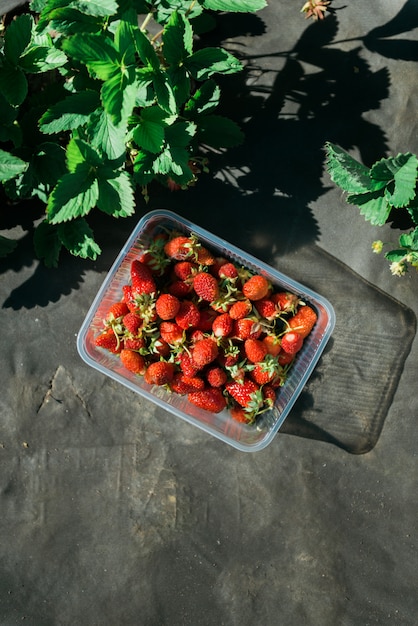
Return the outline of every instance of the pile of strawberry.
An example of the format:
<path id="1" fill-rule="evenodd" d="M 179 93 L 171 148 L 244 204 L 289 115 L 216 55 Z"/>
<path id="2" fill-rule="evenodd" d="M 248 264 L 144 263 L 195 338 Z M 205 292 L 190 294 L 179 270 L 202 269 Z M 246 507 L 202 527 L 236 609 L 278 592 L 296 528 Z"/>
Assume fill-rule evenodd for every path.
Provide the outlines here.
<path id="1" fill-rule="evenodd" d="M 95 340 L 96 345 L 118 355 L 125 368 L 139 375 L 150 385 L 163 385 L 173 392 L 187 396 L 189 401 L 200 408 L 216 413 L 228 408 L 232 417 L 239 422 L 254 423 L 259 415 L 273 406 L 278 388 L 284 384 L 290 367 L 317 320 L 317 313 L 293 293 L 275 290 L 267 278 L 216 255 L 202 245 L 195 235 L 162 232 L 155 235 L 148 246 L 131 264 L 131 282 L 123 286 L 121 300 L 112 305 L 105 316 L 103 328 Z"/>

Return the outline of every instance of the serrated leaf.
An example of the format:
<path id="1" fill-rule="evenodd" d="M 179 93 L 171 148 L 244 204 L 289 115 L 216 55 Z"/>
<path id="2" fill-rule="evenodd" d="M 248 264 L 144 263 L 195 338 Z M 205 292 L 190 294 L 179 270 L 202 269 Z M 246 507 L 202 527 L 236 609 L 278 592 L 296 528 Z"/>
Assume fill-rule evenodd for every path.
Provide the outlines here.
<path id="1" fill-rule="evenodd" d="M 210 79 L 203 83 L 200 87 L 192 96 L 185 105 L 185 112 L 192 117 L 203 113 L 207 113 L 215 109 L 219 103 L 221 91 L 219 87 L 214 80 Z"/>
<path id="2" fill-rule="evenodd" d="M 175 146 L 170 148 L 171 162 L 170 173 L 178 177 L 182 177 L 186 174 L 191 178 L 191 173 L 190 169 L 188 165 L 190 159 L 190 155 L 186 148 Z"/>
<path id="3" fill-rule="evenodd" d="M 267 6 L 266 0 L 203 0 L 202 5 L 206 10 L 233 12 L 255 12 L 262 9 Z"/>
<path id="4" fill-rule="evenodd" d="M 97 207 L 102 211 L 116 218 L 121 217 L 127 217 L 132 215 L 135 211 L 135 203 L 133 190 L 128 172 L 124 171 L 118 173 L 118 175 L 112 178 L 104 179 L 99 179 L 99 197 L 97 203 Z"/>
<path id="5" fill-rule="evenodd" d="M 99 168 L 102 163 L 102 159 L 100 155 L 92 146 L 85 141 L 75 137 L 71 139 L 66 148 L 66 161 L 69 172 L 74 172 L 78 169 L 80 165 L 85 165 L 89 168 Z"/>
<path id="6" fill-rule="evenodd" d="M 3 258 L 10 254 L 16 247 L 18 242 L 15 240 L 8 238 L 4 236 L 0 235 L 0 258 Z"/>
<path id="7" fill-rule="evenodd" d="M 173 114 L 177 112 L 177 104 L 171 84 L 169 82 L 168 76 L 164 71 L 153 72 L 153 79 L 152 81 L 158 105 L 165 111 L 168 113 Z"/>
<path id="8" fill-rule="evenodd" d="M 121 58 L 119 53 L 111 43 L 109 39 L 105 36 L 86 33 L 78 33 L 66 39 L 63 40 L 62 46 L 64 50 L 68 55 L 86 65 L 90 72 L 93 76 L 105 81 L 113 77 L 116 73 L 120 73 Z"/>
<path id="9" fill-rule="evenodd" d="M 73 0 L 69 3 L 69 7 L 77 10 L 87 15 L 98 17 L 104 17 L 111 16 L 116 14 L 118 10 L 118 3 L 114 0 Z"/>
<path id="10" fill-rule="evenodd" d="M 41 18 L 38 23 L 37 27 L 41 32 L 43 27 L 59 32 L 68 36 L 78 33 L 83 33 L 100 34 L 103 30 L 103 20 L 106 18 L 99 18 L 83 14 L 74 9 L 65 7 L 57 9 L 51 11 L 45 19 Z"/>
<path id="11" fill-rule="evenodd" d="M 370 192 L 359 194 L 351 194 L 347 196 L 347 202 L 355 205 L 359 207 L 361 215 L 373 225 L 383 225 L 387 221 L 392 207 L 388 203 L 384 194 L 381 190 L 376 190 Z"/>
<path id="12" fill-rule="evenodd" d="M 203 81 L 206 80 L 216 73 L 227 74 L 235 73 L 242 70 L 242 65 L 240 61 L 225 49 L 212 47 L 207 47 L 199 50 L 184 60 L 184 64 L 187 69 L 195 80 Z"/>
<path id="13" fill-rule="evenodd" d="M 415 229 L 408 233 L 404 233 L 400 235 L 399 240 L 399 245 L 406 248 L 409 248 L 414 251 L 418 251 L 418 226 Z"/>
<path id="14" fill-rule="evenodd" d="M 38 146 L 33 158 L 33 167 L 35 172 L 36 178 L 40 181 L 47 187 L 53 187 L 61 176 L 65 174 L 66 170 L 65 161 L 65 152 L 62 146 L 59 143 L 45 142 Z"/>
<path id="15" fill-rule="evenodd" d="M 143 151 L 139 151 L 135 159 L 134 164 L 134 178 L 136 182 L 140 185 L 147 185 L 154 177 L 153 162 L 154 164 L 154 155 L 152 155 Z"/>
<path id="16" fill-rule="evenodd" d="M 418 209 L 417 198 L 415 197 L 413 201 L 406 208 L 411 217 L 414 224 L 418 225 Z"/>
<path id="17" fill-rule="evenodd" d="M 169 127 L 166 131 L 166 139 L 171 148 L 174 146 L 179 147 L 187 147 L 196 133 L 197 128 L 195 123 L 189 121 L 179 120 Z"/>
<path id="18" fill-rule="evenodd" d="M 337 185 L 344 191 L 355 194 L 372 191 L 378 183 L 373 183 L 370 176 L 370 169 L 365 166 L 339 147 L 329 142 L 326 144 L 327 156 L 327 170 L 333 182 Z"/>
<path id="19" fill-rule="evenodd" d="M 87 90 L 83 92 L 73 94 L 58 102 L 48 109 L 40 119 L 39 123 L 41 131 L 48 134 L 57 133 L 75 129 L 87 123 L 91 114 L 96 110 L 100 103 L 100 99 L 97 92 L 91 90 Z"/>
<path id="20" fill-rule="evenodd" d="M 160 62 L 152 45 L 147 36 L 138 28 L 134 30 L 134 41 L 136 50 L 142 62 L 146 66 L 148 66 L 154 70 L 158 70 L 160 66 Z"/>
<path id="21" fill-rule="evenodd" d="M 409 154 L 407 159 L 394 174 L 394 181 L 395 183 L 393 192 L 387 191 L 388 200 L 394 207 L 398 208 L 406 206 L 416 195 L 416 190 L 418 166 L 418 160 L 416 156 L 412 154 Z"/>
<path id="22" fill-rule="evenodd" d="M 198 132 L 197 134 L 199 141 L 216 148 L 227 148 L 236 146 L 242 144 L 244 138 L 244 134 L 238 125 L 233 121 L 228 118 L 218 115 L 202 115 L 198 120 Z"/>
<path id="23" fill-rule="evenodd" d="M 91 145 L 107 157 L 109 161 L 123 159 L 126 151 L 126 146 L 125 141 L 127 124 L 123 124 L 115 125 L 110 117 L 105 110 L 101 107 L 92 114 L 90 122 L 87 126 L 86 129 L 89 136 Z"/>
<path id="24" fill-rule="evenodd" d="M 17 157 L 6 151 L 0 150 L 0 181 L 4 182 L 16 177 L 27 170 L 29 164 L 21 159 Z"/>
<path id="25" fill-rule="evenodd" d="M 192 54 L 193 50 L 193 33 L 191 25 L 188 19 L 181 13 L 174 11 L 165 27 L 163 36 L 164 56 L 168 63 L 172 65 L 179 65 L 188 56 Z"/>
<path id="26" fill-rule="evenodd" d="M 179 110 L 189 97 L 191 89 L 191 79 L 185 67 L 182 65 L 180 66 L 171 66 L 167 68 L 166 72 L 168 76 L 170 85 L 171 84 L 178 110 Z"/>
<path id="27" fill-rule="evenodd" d="M 172 156 L 169 149 L 167 148 L 157 156 L 152 165 L 152 169 L 155 174 L 161 174 L 166 175 L 170 173 L 172 169 Z"/>
<path id="28" fill-rule="evenodd" d="M 402 262 L 405 258 L 405 250 L 403 249 L 395 249 L 385 253 L 385 258 L 392 262 L 397 263 Z"/>
<path id="29" fill-rule="evenodd" d="M 53 47 L 39 46 L 32 46 L 20 57 L 19 65 L 26 73 L 42 73 L 61 67 L 66 64 L 68 60 L 64 52 Z"/>
<path id="30" fill-rule="evenodd" d="M 7 59 L 14 65 L 18 65 L 19 59 L 31 40 L 33 24 L 34 24 L 33 19 L 29 14 L 22 14 L 24 15 L 17 16 L 11 21 L 6 30 L 4 36 L 4 53 Z"/>
<path id="31" fill-rule="evenodd" d="M 88 164 L 84 164 L 78 167 L 76 171 L 64 175 L 57 184 L 51 194 L 49 200 L 47 207 L 47 215 L 49 223 L 56 224 L 87 215 L 97 202 L 98 196 L 98 184 L 96 176 Z"/>
<path id="32" fill-rule="evenodd" d="M 78 219 L 58 225 L 58 235 L 60 240 L 66 249 L 73 255 L 86 259 L 96 260 L 101 251 L 100 246 L 94 241 L 93 232 L 84 218 L 78 218 Z"/>
<path id="33" fill-rule="evenodd" d="M 47 267 L 57 267 L 62 244 L 58 236 L 57 226 L 50 224 L 44 219 L 36 228 L 34 235 L 34 246 L 37 257 L 42 260 Z"/>
<path id="34" fill-rule="evenodd" d="M 130 65 L 135 63 L 135 51 L 133 30 L 138 28 L 138 19 L 135 11 L 131 10 L 124 13 L 121 18 L 114 37 L 114 42 L 117 49 L 121 54 L 123 66 Z"/>
<path id="35" fill-rule="evenodd" d="M 15 106 L 22 104 L 26 97 L 28 92 L 28 84 L 24 72 L 18 67 L 13 66 L 7 59 L 3 59 L 3 64 L 0 68 L 0 91 L 8 103 Z"/>
<path id="36" fill-rule="evenodd" d="M 165 133 L 164 128 L 161 124 L 141 119 L 140 121 L 132 133 L 134 139 L 138 147 L 155 154 L 162 150 L 164 143 Z"/>
<path id="37" fill-rule="evenodd" d="M 135 106 L 138 87 L 135 77 L 135 69 L 131 67 L 122 72 L 120 72 L 107 81 L 103 83 L 101 90 L 101 97 L 103 106 L 114 124 L 118 125 L 130 116 Z"/>

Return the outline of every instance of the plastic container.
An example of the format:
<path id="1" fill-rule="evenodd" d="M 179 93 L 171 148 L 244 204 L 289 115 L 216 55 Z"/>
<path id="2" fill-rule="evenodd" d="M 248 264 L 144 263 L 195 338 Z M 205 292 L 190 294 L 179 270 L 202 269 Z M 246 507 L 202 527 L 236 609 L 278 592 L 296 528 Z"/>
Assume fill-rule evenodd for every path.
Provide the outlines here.
<path id="1" fill-rule="evenodd" d="M 193 223 L 168 210 L 155 210 L 145 215 L 139 222 L 116 259 L 94 300 L 80 329 L 77 340 L 78 351 L 85 363 L 120 383 L 169 412 L 240 450 L 254 452 L 263 449 L 273 440 L 302 390 L 318 361 L 335 325 L 335 312 L 328 300 L 273 268 Z M 134 374 L 125 369 L 116 355 L 95 346 L 95 338 L 103 326 L 103 320 L 110 305 L 122 297 L 122 286 L 130 282 L 130 264 L 148 244 L 151 238 L 163 228 L 196 235 L 204 246 L 208 247 L 214 252 L 267 277 L 275 287 L 295 293 L 315 309 L 318 315 L 317 322 L 297 356 L 283 387 L 279 388 L 275 405 L 271 410 L 262 414 L 255 425 L 242 424 L 233 420 L 227 410 L 215 414 L 202 410 L 188 402 L 187 397 L 167 391 L 164 387 L 148 385 L 142 377 Z"/>

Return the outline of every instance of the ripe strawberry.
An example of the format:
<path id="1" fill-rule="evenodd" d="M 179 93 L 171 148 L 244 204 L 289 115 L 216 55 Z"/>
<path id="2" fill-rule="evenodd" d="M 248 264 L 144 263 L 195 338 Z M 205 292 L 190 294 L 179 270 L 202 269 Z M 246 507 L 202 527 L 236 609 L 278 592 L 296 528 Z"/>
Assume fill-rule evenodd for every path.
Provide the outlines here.
<path id="1" fill-rule="evenodd" d="M 170 283 L 168 287 L 168 292 L 173 295 L 180 299 L 186 297 L 192 293 L 193 289 L 192 285 L 187 283 L 187 282 L 182 280 L 178 280 Z"/>
<path id="2" fill-rule="evenodd" d="M 248 360 L 252 363 L 257 363 L 263 360 L 267 353 L 267 349 L 261 340 L 252 338 L 247 338 L 244 343 L 244 348 L 245 354 Z"/>
<path id="3" fill-rule="evenodd" d="M 143 325 L 143 320 L 141 316 L 133 312 L 130 312 L 123 316 L 123 324 L 127 332 L 131 335 L 137 335 L 138 331 Z"/>
<path id="4" fill-rule="evenodd" d="M 270 290 L 270 283 L 264 276 L 260 275 L 254 275 L 248 280 L 244 283 L 242 287 L 242 291 L 245 297 L 252 301 L 262 300 L 261 299 L 267 296 Z"/>
<path id="5" fill-rule="evenodd" d="M 232 336 L 240 340 L 244 340 L 249 338 L 253 338 L 258 339 L 262 333 L 261 327 L 259 323 L 250 318 L 241 318 L 243 319 L 234 320 L 234 325 L 232 333 Z"/>
<path id="6" fill-rule="evenodd" d="M 135 302 L 133 293 L 132 289 L 132 285 L 125 284 L 122 288 L 123 296 L 123 300 L 126 304 L 129 310 L 130 311 L 134 311 L 136 308 L 136 302 Z"/>
<path id="7" fill-rule="evenodd" d="M 276 305 L 271 298 L 266 297 L 255 302 L 254 305 L 259 314 L 263 318 L 265 318 L 270 321 L 271 320 L 278 316 L 278 310 Z"/>
<path id="8" fill-rule="evenodd" d="M 191 355 L 187 352 L 183 352 L 178 355 L 177 361 L 181 370 L 186 377 L 194 377 L 200 369 L 193 361 Z"/>
<path id="9" fill-rule="evenodd" d="M 171 347 L 169 343 L 164 339 L 160 336 L 161 337 L 154 337 L 150 342 L 148 348 L 148 352 L 152 355 L 157 355 L 161 357 L 166 358 L 170 356 L 171 352 Z"/>
<path id="10" fill-rule="evenodd" d="M 167 242 L 164 247 L 165 254 L 171 259 L 180 260 L 185 260 L 194 256 L 194 240 L 190 237 L 180 235 L 174 237 Z"/>
<path id="11" fill-rule="evenodd" d="M 145 264 L 151 269 L 152 273 L 158 276 L 162 276 L 165 272 L 166 268 L 170 261 L 165 254 L 164 249 L 165 242 L 167 241 L 167 235 L 163 233 L 158 233 L 152 240 L 149 245 L 148 248 L 143 251 L 139 258 L 140 261 Z"/>
<path id="12" fill-rule="evenodd" d="M 270 355 L 266 355 L 265 359 L 257 363 L 254 368 L 250 373 L 251 378 L 260 385 L 264 385 L 273 381 L 277 376 L 281 368 L 278 362 L 277 358 L 273 357 Z"/>
<path id="13" fill-rule="evenodd" d="M 219 388 L 209 388 L 201 391 L 193 392 L 188 394 L 188 401 L 200 408 L 213 413 L 220 413 L 226 406 L 226 401 L 221 390 Z"/>
<path id="14" fill-rule="evenodd" d="M 119 301 L 121 302 L 116 302 L 111 305 L 108 310 L 106 316 L 106 320 L 113 321 L 117 319 L 122 317 L 129 312 L 128 305 L 123 301 Z"/>
<path id="15" fill-rule="evenodd" d="M 218 283 L 215 277 L 210 274 L 206 272 L 199 272 L 194 276 L 193 283 L 193 288 L 198 297 L 204 301 L 211 302 L 217 299 L 219 295 L 219 288 Z"/>
<path id="16" fill-rule="evenodd" d="M 228 311 L 231 318 L 235 320 L 244 318 L 250 314 L 252 310 L 252 303 L 248 299 L 244 300 L 240 300 L 234 303 Z"/>
<path id="17" fill-rule="evenodd" d="M 211 363 L 217 358 L 219 352 L 218 347 L 215 341 L 212 338 L 208 337 L 196 342 L 193 347 L 191 352 L 193 361 L 200 369 Z"/>
<path id="18" fill-rule="evenodd" d="M 212 324 L 212 331 L 215 337 L 219 338 L 226 337 L 231 334 L 233 327 L 233 321 L 228 313 L 224 313 L 217 316 L 214 320 Z"/>
<path id="19" fill-rule="evenodd" d="M 215 263 L 215 258 L 211 252 L 204 247 L 200 246 L 196 248 L 196 259 L 197 261 L 200 265 L 211 266 Z"/>
<path id="20" fill-rule="evenodd" d="M 273 407 L 275 403 L 276 399 L 276 391 L 271 385 L 267 384 L 263 386 L 262 390 L 264 402 L 268 407 Z"/>
<path id="21" fill-rule="evenodd" d="M 171 383 L 171 389 L 175 392 L 184 395 L 194 392 L 202 390 L 205 388 L 205 382 L 202 378 L 198 376 L 188 377 L 182 372 L 178 372 L 174 374 L 173 379 Z"/>
<path id="22" fill-rule="evenodd" d="M 161 337 L 164 341 L 171 345 L 180 343 L 184 341 L 184 330 L 174 322 L 165 321 L 160 323 L 159 329 Z"/>
<path id="23" fill-rule="evenodd" d="M 218 366 L 213 366 L 208 369 L 206 373 L 206 379 L 211 387 L 223 387 L 227 380 L 227 375 L 225 371 L 222 367 Z"/>
<path id="24" fill-rule="evenodd" d="M 131 264 L 131 271 L 132 291 L 134 295 L 149 294 L 156 293 L 156 284 L 151 271 L 148 266 L 137 259 L 134 259 Z"/>
<path id="25" fill-rule="evenodd" d="M 146 351 L 146 342 L 144 338 L 142 337 L 125 337 L 124 340 L 124 347 L 131 350 L 139 351 L 144 350 Z"/>
<path id="26" fill-rule="evenodd" d="M 241 406 L 251 412 L 259 411 L 263 404 L 263 400 L 259 385 L 246 377 L 242 383 L 234 381 L 226 383 L 225 388 L 229 395 Z"/>
<path id="27" fill-rule="evenodd" d="M 303 337 L 301 338 L 306 338 L 310 333 L 317 320 L 317 314 L 309 305 L 305 305 L 300 307 L 297 313 L 292 317 L 288 321 L 291 328 L 299 333 Z"/>
<path id="28" fill-rule="evenodd" d="M 167 293 L 163 293 L 158 296 L 156 303 L 156 311 L 159 317 L 163 320 L 167 320 L 174 319 L 178 313 L 180 308 L 180 303 L 179 299 L 175 296 L 171 294 Z"/>
<path id="29" fill-rule="evenodd" d="M 265 335 L 262 340 L 267 350 L 268 354 L 273 356 L 277 356 L 281 351 L 281 342 L 280 338 L 273 334 Z"/>
<path id="30" fill-rule="evenodd" d="M 192 328 L 197 328 L 199 325 L 200 317 L 200 313 L 198 308 L 194 302 L 187 300 L 183 300 L 180 305 L 178 313 L 175 317 L 175 321 L 178 326 L 185 330 Z"/>
<path id="31" fill-rule="evenodd" d="M 106 349 L 115 354 L 120 352 L 123 347 L 123 343 L 115 332 L 111 328 L 107 328 L 95 338 L 95 345 Z"/>
<path id="32" fill-rule="evenodd" d="M 144 375 L 145 382 L 149 384 L 162 385 L 169 384 L 173 380 L 174 372 L 174 366 L 172 363 L 165 361 L 158 361 L 150 364 L 147 368 Z"/>
<path id="33" fill-rule="evenodd" d="M 230 262 L 226 262 L 219 268 L 217 274 L 219 278 L 228 279 L 235 279 L 238 277 L 238 273 L 237 269 L 234 264 Z"/>
<path id="34" fill-rule="evenodd" d="M 281 344 L 282 350 L 291 355 L 295 354 L 302 348 L 303 342 L 303 338 L 298 332 L 294 331 L 289 331 L 282 337 Z"/>
<path id="35" fill-rule="evenodd" d="M 196 263 L 189 261 L 180 261 L 174 264 L 173 269 L 174 274 L 179 280 L 184 281 L 192 277 L 194 273 L 196 273 L 198 266 Z"/>
<path id="36" fill-rule="evenodd" d="M 282 312 L 289 313 L 295 313 L 297 309 L 299 302 L 298 296 L 290 292 L 287 291 L 283 292 L 277 292 L 271 295 L 272 300 L 278 307 Z"/>
<path id="37" fill-rule="evenodd" d="M 120 353 L 120 359 L 123 364 L 128 370 L 137 374 L 143 375 L 146 368 L 145 361 L 144 357 L 137 352 L 129 349 L 123 348 Z"/>
<path id="38" fill-rule="evenodd" d="M 200 310 L 199 330 L 206 332 L 211 332 L 213 323 L 218 315 L 212 308 L 204 308 Z"/>
<path id="39" fill-rule="evenodd" d="M 234 406 L 230 408 L 230 414 L 232 418 L 236 421 L 240 423 L 251 423 L 253 420 L 252 415 L 245 411 L 245 409 L 240 406 Z"/>
<path id="40" fill-rule="evenodd" d="M 294 359 L 296 355 L 288 353 L 284 351 L 281 351 L 277 358 L 278 360 L 279 365 L 283 366 L 290 365 Z"/>

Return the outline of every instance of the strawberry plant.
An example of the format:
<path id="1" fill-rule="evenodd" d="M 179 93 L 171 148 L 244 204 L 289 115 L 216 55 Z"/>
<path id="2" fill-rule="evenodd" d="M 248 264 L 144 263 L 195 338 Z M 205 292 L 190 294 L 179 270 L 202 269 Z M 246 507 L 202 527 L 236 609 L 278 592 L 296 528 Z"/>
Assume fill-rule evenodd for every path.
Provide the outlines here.
<path id="1" fill-rule="evenodd" d="M 327 170 L 333 182 L 347 194 L 346 199 L 348 203 L 359 207 L 361 215 L 372 224 L 382 226 L 390 220 L 395 220 L 398 214 L 406 215 L 410 227 L 400 234 L 397 244 L 386 252 L 385 257 L 389 261 L 391 273 L 398 276 L 404 275 L 410 266 L 418 269 L 418 198 L 417 194 L 418 168 L 418 157 L 409 152 L 381 159 L 368 168 L 336 145 L 328 143 L 326 147 L 327 153 Z M 379 240 L 372 243 L 372 250 L 377 253 L 381 252 L 385 244 Z"/>
<path id="2" fill-rule="evenodd" d="M 117 218 L 132 216 L 137 195 L 147 201 L 149 184 L 157 182 L 172 188 L 186 188 L 195 183 L 201 173 L 207 170 L 207 156 L 211 149 L 224 149 L 240 144 L 244 136 L 235 122 L 216 113 L 222 95 L 215 76 L 232 74 L 242 69 L 241 62 L 224 48 L 204 47 L 198 36 L 217 12 L 255 12 L 266 6 L 266 0 L 38 0 L 31 0 L 29 11 L 3 23 L 0 35 L 0 177 L 6 196 L 14 203 L 35 198 L 45 205 L 45 215 L 36 225 L 34 240 L 36 254 L 49 266 L 57 266 L 62 248 L 81 258 L 96 259 L 101 251 L 87 218 L 93 209 Z M 13 240 L 0 235 L 0 257 L 8 254 L 16 246 Z"/>

